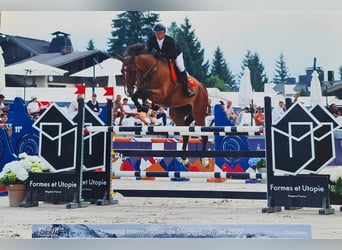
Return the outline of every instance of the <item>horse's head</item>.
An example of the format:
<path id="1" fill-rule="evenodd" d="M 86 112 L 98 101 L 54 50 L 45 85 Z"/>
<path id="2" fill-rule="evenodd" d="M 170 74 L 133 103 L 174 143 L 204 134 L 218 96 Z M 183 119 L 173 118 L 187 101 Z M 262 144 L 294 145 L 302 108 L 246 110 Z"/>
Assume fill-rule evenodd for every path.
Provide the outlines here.
<path id="1" fill-rule="evenodd" d="M 118 56 L 118 58 L 121 62 L 122 60 L 122 65 L 121 72 L 123 76 L 124 84 L 125 95 L 128 96 L 130 96 L 135 92 L 136 88 L 136 83 L 137 81 L 136 76 L 135 57 L 136 56 L 129 56 L 121 57 L 123 56 Z"/>
<path id="2" fill-rule="evenodd" d="M 121 72 L 123 76 L 125 89 L 125 94 L 130 97 L 138 90 L 145 89 L 148 82 L 152 73 L 156 70 L 156 65 L 158 61 L 153 57 L 147 53 L 147 49 L 145 44 L 138 43 L 130 46 L 125 50 L 124 56 L 120 56 L 116 57 L 123 62 Z M 148 55 L 150 59 L 146 61 L 146 55 Z"/>
<path id="3" fill-rule="evenodd" d="M 148 51 L 145 44 L 138 43 L 130 46 L 125 50 L 124 55 L 125 56 L 118 56 L 118 59 L 122 61 L 122 67 L 121 72 L 123 76 L 124 79 L 125 93 L 127 96 L 131 96 L 136 90 L 140 77 L 141 73 L 136 65 L 136 56 L 141 55 L 139 54 L 144 54 Z"/>

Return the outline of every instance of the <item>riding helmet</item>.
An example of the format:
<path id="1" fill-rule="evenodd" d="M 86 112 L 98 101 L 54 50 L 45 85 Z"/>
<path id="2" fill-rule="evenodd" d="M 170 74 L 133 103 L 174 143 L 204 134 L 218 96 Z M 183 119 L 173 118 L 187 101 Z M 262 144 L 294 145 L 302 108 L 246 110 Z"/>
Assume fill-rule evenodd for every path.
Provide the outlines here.
<path id="1" fill-rule="evenodd" d="M 153 26 L 153 31 L 156 32 L 166 32 L 166 29 L 164 25 L 160 23 L 158 23 Z"/>

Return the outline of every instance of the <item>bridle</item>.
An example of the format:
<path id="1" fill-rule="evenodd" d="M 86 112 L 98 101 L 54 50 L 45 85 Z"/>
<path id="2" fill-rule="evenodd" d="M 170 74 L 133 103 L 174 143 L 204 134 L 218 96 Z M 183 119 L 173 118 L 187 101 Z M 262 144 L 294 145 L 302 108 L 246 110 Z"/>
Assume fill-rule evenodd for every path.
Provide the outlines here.
<path id="1" fill-rule="evenodd" d="M 127 86 L 131 86 L 129 87 L 134 90 L 132 92 L 133 94 L 136 87 L 137 91 L 143 89 L 147 88 L 148 81 L 151 77 L 153 73 L 157 70 L 157 66 L 159 61 L 157 57 L 155 63 L 150 66 L 145 72 L 138 68 L 136 64 L 136 56 L 132 55 L 134 56 L 129 56 L 125 57 L 123 62 L 122 69 L 121 71 L 124 77 L 124 83 L 125 93 L 127 96 L 131 96 L 128 94 L 132 94 L 127 92 Z M 127 77 L 130 73 L 131 79 L 130 83 L 126 81 Z M 141 72 L 142 77 L 138 78 L 137 79 L 138 72 Z M 131 66 L 131 70 L 129 69 Z"/>

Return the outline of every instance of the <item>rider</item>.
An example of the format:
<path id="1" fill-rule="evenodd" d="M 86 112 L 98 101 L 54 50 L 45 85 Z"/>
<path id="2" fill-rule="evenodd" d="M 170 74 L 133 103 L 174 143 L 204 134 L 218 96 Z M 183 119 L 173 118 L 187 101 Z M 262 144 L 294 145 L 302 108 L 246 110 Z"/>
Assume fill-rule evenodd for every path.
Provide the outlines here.
<path id="1" fill-rule="evenodd" d="M 188 97 L 191 97 L 195 95 L 193 91 L 188 85 L 188 78 L 183 59 L 183 54 L 181 48 L 178 46 L 173 38 L 165 34 L 166 30 L 165 25 L 158 23 L 153 26 L 154 35 L 149 39 L 147 44 L 149 53 L 154 49 L 163 56 L 170 60 L 174 61 L 180 72 L 181 76 L 180 80 L 182 84 L 184 94 Z"/>

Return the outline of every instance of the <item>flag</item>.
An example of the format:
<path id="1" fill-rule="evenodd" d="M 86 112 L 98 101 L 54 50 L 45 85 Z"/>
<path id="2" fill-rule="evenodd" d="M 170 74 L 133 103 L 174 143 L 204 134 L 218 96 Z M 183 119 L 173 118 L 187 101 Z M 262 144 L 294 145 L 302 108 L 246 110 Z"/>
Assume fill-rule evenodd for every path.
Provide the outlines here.
<path id="1" fill-rule="evenodd" d="M 73 94 L 85 94 L 86 90 L 86 89 L 85 85 L 75 85 L 75 86 L 77 89 L 75 93 Z"/>
<path id="2" fill-rule="evenodd" d="M 104 96 L 114 96 L 114 87 L 104 87 L 104 88 L 106 92 L 105 91 Z"/>

